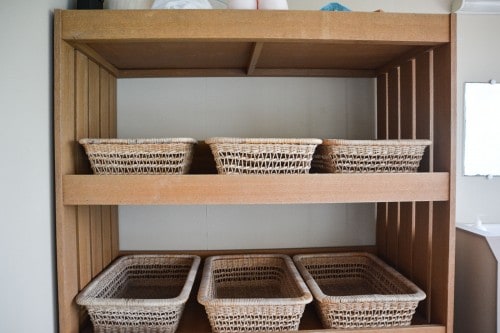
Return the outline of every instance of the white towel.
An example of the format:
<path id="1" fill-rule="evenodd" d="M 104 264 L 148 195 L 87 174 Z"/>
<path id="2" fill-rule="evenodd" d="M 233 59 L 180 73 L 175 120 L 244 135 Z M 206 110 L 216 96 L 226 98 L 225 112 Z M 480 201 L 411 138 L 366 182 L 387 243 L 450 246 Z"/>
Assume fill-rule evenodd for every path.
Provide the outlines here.
<path id="1" fill-rule="evenodd" d="M 212 7 L 208 0 L 155 0 L 152 6 L 152 9 L 211 9 Z"/>

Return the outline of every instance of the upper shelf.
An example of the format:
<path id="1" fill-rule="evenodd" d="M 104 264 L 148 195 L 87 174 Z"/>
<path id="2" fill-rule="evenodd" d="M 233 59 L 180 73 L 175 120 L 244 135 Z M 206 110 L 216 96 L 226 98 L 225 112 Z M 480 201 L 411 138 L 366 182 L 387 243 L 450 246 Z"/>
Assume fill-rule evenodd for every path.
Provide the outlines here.
<path id="1" fill-rule="evenodd" d="M 62 38 L 105 67 L 117 77 L 182 76 L 329 76 L 372 77 L 393 62 L 450 41 L 450 15 L 305 11 L 194 10 L 99 10 L 73 11 L 57 11 L 57 18 L 62 25 Z"/>
<path id="2" fill-rule="evenodd" d="M 92 175 L 67 175 L 63 177 L 63 200 L 65 205 L 128 205 L 132 204 L 145 205 L 177 204 L 271 204 L 330 203 L 357 202 L 424 201 L 438 201 L 449 200 L 449 173 L 388 173 L 386 174 L 323 174 L 289 175 L 178 175 L 153 176 L 141 175 L 137 176 L 129 175 L 100 176 Z"/>

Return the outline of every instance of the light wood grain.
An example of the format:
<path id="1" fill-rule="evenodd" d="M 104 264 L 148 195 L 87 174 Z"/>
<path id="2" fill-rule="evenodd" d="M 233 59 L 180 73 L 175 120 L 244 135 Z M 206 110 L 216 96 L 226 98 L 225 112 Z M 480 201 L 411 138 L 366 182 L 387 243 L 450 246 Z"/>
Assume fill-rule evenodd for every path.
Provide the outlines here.
<path id="1" fill-rule="evenodd" d="M 119 256 L 117 206 L 103 210 L 101 206 L 127 204 L 282 204 L 356 202 L 377 202 L 377 245 L 373 250 L 412 278 L 427 293 L 428 299 L 418 308 L 423 317 L 415 326 L 391 329 L 339 330 L 343 332 L 380 332 L 451 333 L 453 318 L 453 277 L 455 198 L 455 91 L 456 17 L 452 15 L 373 13 L 334 13 L 315 11 L 55 11 L 55 111 L 56 227 L 58 274 L 59 324 L 61 332 L 79 332 L 79 311 L 72 300 L 86 278 L 80 278 L 89 263 L 78 251 L 86 251 L 82 246 L 77 221 L 77 206 L 79 219 L 87 220 L 84 205 L 98 205 L 90 207 L 92 275 L 97 274 L 109 259 Z M 388 174 L 240 176 L 221 176 L 213 174 L 170 176 L 102 176 L 86 175 L 85 160 L 75 141 L 84 131 L 79 109 L 85 109 L 83 79 L 75 64 L 85 59 L 80 55 L 75 56 L 75 49 L 89 58 L 89 135 L 116 137 L 116 77 L 179 76 L 300 76 L 377 77 L 377 137 L 381 139 L 406 137 L 429 138 L 434 142 L 423 158 L 420 174 Z M 206 318 L 199 307 L 194 312 L 187 310 L 188 327 L 181 325 L 181 332 L 208 331 Z M 312 320 L 308 311 L 303 329 L 323 333 L 316 318 Z M 102 217 L 111 224 L 102 226 Z M 95 83 L 95 71 L 100 73 Z"/>
<path id="2" fill-rule="evenodd" d="M 388 73 L 382 73 L 377 78 L 377 139 L 388 139 Z M 388 212 L 387 208 L 388 204 L 384 202 L 377 204 L 376 229 L 376 235 L 377 253 L 381 258 L 386 259 L 387 257 L 387 234 Z"/>
<path id="3" fill-rule="evenodd" d="M 110 83 L 109 85 L 110 75 L 103 67 L 100 67 L 100 111 L 100 138 L 110 138 Z M 111 206 L 101 206 L 101 221 L 102 263 L 103 267 L 107 266 L 112 260 L 112 239 L 111 232 L 112 234 L 111 219 Z"/>
<path id="4" fill-rule="evenodd" d="M 251 54 L 251 58 L 247 69 L 247 75 L 252 75 L 256 67 L 259 60 L 259 58 L 263 48 L 263 43 L 261 42 L 257 42 L 259 43 L 254 43 L 254 46 Z"/>
<path id="5" fill-rule="evenodd" d="M 100 138 L 100 106 L 100 69 L 99 65 L 92 61 L 89 61 L 89 137 L 96 138 Z M 102 238 L 102 209 L 99 205 L 94 207 L 90 207 L 90 220 L 91 242 L 91 252 L 92 258 L 91 262 L 92 274 L 92 278 L 98 275 L 101 271 L 103 267 L 102 254 L 103 249 Z"/>
<path id="6" fill-rule="evenodd" d="M 109 101 L 110 105 L 109 114 L 109 132 L 111 138 L 117 138 L 117 78 L 110 74 L 109 85 Z M 119 252 L 119 234 L 118 211 L 118 206 L 110 206 L 111 222 L 111 243 L 112 259 L 114 259 L 118 256 Z"/>
<path id="7" fill-rule="evenodd" d="M 413 248 L 413 256 L 412 260 L 413 268 L 412 281 L 425 291 L 427 295 L 425 302 L 419 302 L 418 311 L 426 318 L 428 322 L 431 322 L 431 309 L 430 305 L 432 297 L 431 289 L 432 281 L 432 251 L 432 242 L 434 238 L 432 233 L 433 225 L 433 208 L 434 206 L 432 202 L 416 202 L 415 223 L 415 234 Z"/>
<path id="8" fill-rule="evenodd" d="M 314 11 L 240 11 L 236 10 L 210 11 L 199 10 L 181 11 L 64 11 L 62 16 L 64 27 L 62 38 L 73 43 L 91 41 L 107 42 L 116 41 L 147 41 L 178 40 L 195 41 L 199 40 L 230 41 L 252 40 L 257 41 L 306 41 L 329 42 L 333 41 L 382 43 L 389 44 L 430 45 L 449 42 L 449 15 L 441 15 L 381 13 L 338 13 Z"/>
<path id="9" fill-rule="evenodd" d="M 76 98 L 76 121 L 76 140 L 88 137 L 89 121 L 89 90 L 88 59 L 82 52 L 76 52 L 76 78 L 75 82 Z M 90 214 L 90 208 L 87 206 L 77 206 L 78 220 L 78 246 L 79 282 L 79 288 L 81 289 L 89 283 L 92 277 L 91 260 Z M 77 172 L 82 173 L 88 173 L 89 169 L 88 160 L 82 151 L 76 156 L 77 164 Z"/>
<path id="10" fill-rule="evenodd" d="M 413 272 L 412 279 L 422 289 L 427 291 L 427 300 L 419 304 L 418 311 L 426 317 L 429 323 L 431 319 L 430 305 L 432 297 L 430 292 L 432 283 L 431 264 L 432 253 L 431 249 L 432 245 L 433 206 L 433 202 L 416 202 L 415 223 L 415 240 L 413 246 Z M 429 139 L 433 142 L 434 134 L 434 106 L 433 71 L 434 73 L 433 60 L 433 50 L 420 55 L 415 58 L 416 69 L 416 108 L 418 111 L 416 114 L 416 137 L 419 139 Z M 433 168 L 434 152 L 433 144 L 426 151 L 424 155 L 419 168 L 421 171 L 432 172 Z"/>
<path id="11" fill-rule="evenodd" d="M 209 250 L 170 251 L 167 250 L 161 251 L 121 251 L 120 256 L 124 255 L 143 254 L 190 254 L 199 256 L 204 259 L 210 256 L 229 255 L 233 254 L 237 255 L 246 254 L 282 254 L 292 256 L 299 254 L 331 253 L 348 252 L 366 252 L 375 254 L 376 248 L 375 246 L 345 246 L 343 247 L 319 247 L 297 248 L 287 248 L 265 249 L 249 249 Z"/>
<path id="12" fill-rule="evenodd" d="M 448 173 L 415 173 L 413 174 L 321 174 L 299 175 L 182 175 L 160 176 L 117 176 L 69 175 L 64 177 L 64 204 L 69 205 L 113 205 L 136 204 L 140 205 L 157 204 L 265 204 L 316 203 L 361 202 L 441 200 L 448 200 Z"/>
<path id="13" fill-rule="evenodd" d="M 54 66 L 54 132 L 55 150 L 54 148 L 56 225 L 57 274 L 59 321 L 58 327 L 61 332 L 76 333 L 79 327 L 78 307 L 74 301 L 74 297 L 79 290 L 78 261 L 76 214 L 76 207 L 65 206 L 63 202 L 63 175 L 74 173 L 76 169 L 74 159 L 75 154 L 74 105 L 75 94 L 74 87 L 74 65 L 75 57 L 73 48 L 61 39 L 62 29 L 61 12 L 56 10 L 54 21 L 54 34 L 55 38 L 54 49 L 54 55 L 57 61 Z"/>
<path id="14" fill-rule="evenodd" d="M 416 139 L 416 79 L 415 58 L 403 63 L 400 68 L 400 98 L 401 102 L 400 119 L 401 139 Z M 415 201 L 408 203 L 400 203 L 400 208 L 399 212 L 400 216 L 398 239 L 398 270 L 411 279 L 413 272 L 413 251 L 415 231 Z"/>
<path id="15" fill-rule="evenodd" d="M 434 170 L 446 170 L 450 172 L 450 201 L 435 203 L 433 214 L 434 220 L 433 227 L 432 260 L 432 290 L 431 311 L 432 319 L 447 326 L 448 333 L 453 331 L 454 278 L 455 236 L 455 204 L 456 164 L 455 160 L 456 148 L 456 62 L 455 58 L 456 50 L 456 16 L 452 15 L 450 43 L 434 49 L 434 89 L 435 93 L 434 104 L 435 109 L 434 118 Z M 444 224 L 443 221 L 450 221 Z"/>
<path id="16" fill-rule="evenodd" d="M 187 68 L 185 69 L 124 69 L 119 71 L 119 78 L 164 77 L 238 77 L 242 76 L 263 77 L 345 77 L 366 78 L 375 77 L 377 73 L 373 70 L 365 69 L 364 70 L 346 69 L 308 69 L 286 68 L 276 68 L 268 69 L 256 68 L 250 73 L 244 68 L 205 69 L 195 69 Z"/>
<path id="17" fill-rule="evenodd" d="M 416 57 L 416 108 L 418 111 L 416 114 L 416 121 L 417 125 L 416 130 L 416 139 L 428 139 L 433 141 L 434 137 L 434 80 L 433 73 L 434 69 L 433 60 L 433 50 L 422 54 Z M 431 145 L 425 153 L 421 162 L 420 170 L 433 172 L 434 145 Z"/>
<path id="18" fill-rule="evenodd" d="M 449 15 L 441 15 L 378 13 L 338 13 L 314 11 L 281 11 L 272 13 L 265 11 L 192 11 L 179 12 L 161 11 L 64 11 L 65 34 L 63 38 L 94 60 L 99 62 L 117 77 L 202 76 L 344 76 L 347 71 L 358 71 L 354 77 L 374 77 L 378 68 L 390 66 L 435 45 L 449 41 Z M 392 25 L 404 23 L 404 29 L 393 29 Z M 303 26 L 308 27 L 305 34 Z"/>
<path id="19" fill-rule="evenodd" d="M 387 118 L 388 127 L 387 131 L 388 135 L 388 139 L 401 139 L 401 71 L 400 67 L 393 67 L 388 73 L 388 93 L 387 91 L 388 113 Z M 387 226 L 386 235 L 387 239 L 386 252 L 386 260 L 395 267 L 398 267 L 399 236 L 400 226 L 400 202 L 393 202 L 388 203 L 387 212 Z"/>

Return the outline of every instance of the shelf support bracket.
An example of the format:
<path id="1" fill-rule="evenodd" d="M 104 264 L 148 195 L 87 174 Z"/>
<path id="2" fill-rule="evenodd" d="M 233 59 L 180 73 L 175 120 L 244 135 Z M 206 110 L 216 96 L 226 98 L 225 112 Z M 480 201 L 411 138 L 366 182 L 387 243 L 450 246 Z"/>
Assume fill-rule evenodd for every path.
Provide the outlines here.
<path id="1" fill-rule="evenodd" d="M 250 61 L 247 70 L 247 75 L 250 76 L 252 75 L 255 69 L 261 53 L 263 47 L 263 43 L 261 42 L 255 42 L 254 45 Z"/>

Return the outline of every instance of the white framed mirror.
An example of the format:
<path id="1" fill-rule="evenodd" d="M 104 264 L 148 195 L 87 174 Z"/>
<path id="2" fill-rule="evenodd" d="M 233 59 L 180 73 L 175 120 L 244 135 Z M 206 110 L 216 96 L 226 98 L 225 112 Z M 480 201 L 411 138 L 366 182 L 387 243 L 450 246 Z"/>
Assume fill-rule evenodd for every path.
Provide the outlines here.
<path id="1" fill-rule="evenodd" d="M 500 175 L 500 84 L 496 84 L 495 80 L 488 83 L 465 83 L 465 100 L 464 104 L 465 114 L 465 133 L 464 156 L 464 176 L 491 176 Z"/>

